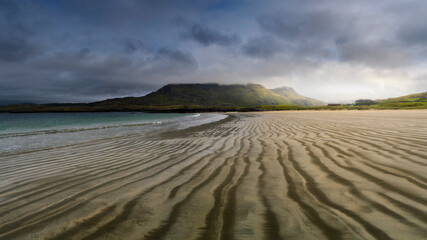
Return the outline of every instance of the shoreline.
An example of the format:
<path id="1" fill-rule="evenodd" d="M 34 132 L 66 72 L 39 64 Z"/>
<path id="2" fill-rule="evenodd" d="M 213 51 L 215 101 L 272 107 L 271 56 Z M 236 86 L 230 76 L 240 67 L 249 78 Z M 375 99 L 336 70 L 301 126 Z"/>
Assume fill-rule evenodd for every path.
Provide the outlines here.
<path id="1" fill-rule="evenodd" d="M 254 112 L 258 113 L 263 112 L 273 112 L 277 111 L 281 112 L 296 111 L 372 111 L 395 110 L 427 110 L 427 108 L 326 108 L 312 109 L 311 107 L 307 107 L 310 109 L 292 109 L 274 110 L 270 110 L 251 108 L 247 108 L 240 110 L 235 109 L 213 110 L 194 109 L 192 110 L 182 109 L 184 110 L 162 111 L 163 110 L 155 111 L 121 111 L 122 110 L 114 111 L 54 111 L 0 111 L 0 115 L 2 113 L 14 114 L 37 113 L 67 113 L 71 114 L 76 113 L 166 113 L 164 114 L 171 113 L 220 113 L 237 112 L 241 113 L 250 112 Z"/>
<path id="2" fill-rule="evenodd" d="M 146 136 L 140 135 L 109 139 L 93 143 L 0 157 L 0 239 L 32 239 L 37 238 L 62 239 L 193 239 L 213 237 L 227 239 L 385 239 L 424 238 L 427 233 L 427 173 L 426 130 L 427 111 L 419 110 L 402 113 L 395 111 L 323 111 L 287 111 L 240 113 L 228 113 L 229 117 L 216 122 Z"/>
<path id="3" fill-rule="evenodd" d="M 58 107 L 39 105 L 18 105 L 16 106 L 0 106 L 0 113 L 8 113 L 12 114 L 19 113 L 90 113 L 113 112 L 132 112 L 139 113 L 137 112 L 152 113 L 204 113 L 227 112 L 233 111 L 242 112 L 289 111 L 295 110 L 302 111 L 309 111 L 313 110 L 320 111 L 330 111 L 353 110 L 427 110 L 427 105 L 401 106 L 377 105 L 360 105 L 348 106 L 344 105 L 336 106 L 308 106 L 286 105 L 269 105 L 250 107 L 226 106 L 184 106 L 180 105 L 162 106 L 130 106 L 122 108 L 103 108 L 83 107 L 85 108 L 71 106 L 65 107 Z"/>
<path id="4" fill-rule="evenodd" d="M 111 139 L 124 137 L 141 136 L 151 137 L 154 135 L 169 131 L 188 128 L 199 125 L 207 124 L 211 122 L 215 122 L 227 117 L 225 113 L 203 113 L 196 116 L 190 115 L 173 118 L 159 119 L 141 119 L 139 123 L 134 120 L 131 122 L 101 122 L 87 126 L 81 125 L 60 125 L 43 129 L 31 129 L 24 131 L 7 132 L 0 133 L 0 144 L 3 148 L 0 151 L 0 156 L 6 154 L 17 154 L 40 149 L 52 149 L 79 144 L 89 144 L 93 141 L 100 141 L 104 139 Z"/>

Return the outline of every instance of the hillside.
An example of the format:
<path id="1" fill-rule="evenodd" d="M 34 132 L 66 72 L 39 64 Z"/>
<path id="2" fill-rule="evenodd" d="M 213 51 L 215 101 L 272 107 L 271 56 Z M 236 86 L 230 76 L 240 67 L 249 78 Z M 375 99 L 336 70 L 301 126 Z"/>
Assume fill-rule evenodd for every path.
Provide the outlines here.
<path id="1" fill-rule="evenodd" d="M 346 105 L 334 106 L 319 106 L 323 102 L 302 96 L 291 88 L 285 87 L 269 90 L 258 84 L 238 85 L 200 84 L 171 84 L 165 86 L 154 92 L 142 97 L 131 97 L 111 99 L 92 103 L 35 104 L 27 104 L 0 106 L 0 112 L 94 112 L 117 111 L 173 112 L 249 111 L 278 110 L 330 110 L 355 109 L 359 110 L 368 109 L 427 109 L 427 92 L 375 101 L 374 104 L 359 106 Z"/>
<path id="2" fill-rule="evenodd" d="M 145 96 L 139 97 L 130 97 L 110 99 L 102 101 L 85 104 L 31 104 L 13 105 L 0 107 L 0 111 L 5 112 L 68 112 L 115 111 L 201 111 L 233 111 L 237 110 L 241 111 L 253 109 L 259 106 L 286 105 L 312 106 L 322 102 L 312 99 L 303 97 L 290 88 L 281 88 L 280 92 L 276 93 L 258 84 L 237 85 L 203 84 L 169 84 Z"/>
<path id="3" fill-rule="evenodd" d="M 305 106 L 319 106 L 326 105 L 324 102 L 311 98 L 306 97 L 301 95 L 294 90 L 293 88 L 284 86 L 286 87 L 274 88 L 276 89 L 270 89 L 271 91 L 276 93 L 287 98 L 290 103 L 290 105 Z"/>
<path id="4" fill-rule="evenodd" d="M 142 97 L 111 99 L 96 103 L 96 105 L 115 105 L 119 104 L 138 105 L 160 106 L 183 105 L 212 106 L 245 107 L 254 107 L 264 105 L 290 105 L 307 106 L 320 105 L 320 101 L 304 97 L 295 92 L 291 87 L 292 92 L 287 93 L 285 89 L 279 94 L 267 89 L 261 85 L 256 84 L 238 85 L 200 84 L 169 84 L 156 91 Z"/>
<path id="5" fill-rule="evenodd" d="M 398 107 L 411 106 L 415 107 L 418 106 L 423 107 L 421 106 L 427 107 L 427 92 L 423 92 L 421 93 L 417 93 L 404 96 L 395 98 L 390 98 L 379 100 L 376 101 L 378 105 L 385 106 L 394 106 Z"/>

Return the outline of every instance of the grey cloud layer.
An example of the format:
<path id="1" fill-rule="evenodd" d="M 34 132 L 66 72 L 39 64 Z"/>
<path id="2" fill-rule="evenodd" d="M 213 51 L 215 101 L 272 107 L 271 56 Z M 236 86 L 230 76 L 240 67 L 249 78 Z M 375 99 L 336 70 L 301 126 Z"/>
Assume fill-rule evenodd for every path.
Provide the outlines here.
<path id="1" fill-rule="evenodd" d="M 327 86 L 334 90 L 339 85 L 352 85 L 361 86 L 359 92 L 352 93 L 355 99 L 373 89 L 379 95 L 400 94 L 404 91 L 421 91 L 427 88 L 425 67 L 427 63 L 427 4 L 422 1 L 348 1 L 326 0 L 280 1 L 272 0 L 260 2 L 236 1 L 203 1 L 181 0 L 172 2 L 164 1 L 37 1 L 20 1 L 0 0 L 0 84 L 0 103 L 33 102 L 93 101 L 105 98 L 145 94 L 165 84 L 176 82 L 205 82 L 238 83 L 257 82 L 270 86 L 276 86 L 293 84 L 301 87 L 300 91 L 310 93 L 314 97 L 330 96 L 333 92 L 322 94 L 309 89 L 318 86 Z"/>
<path id="2" fill-rule="evenodd" d="M 197 62 L 191 54 L 179 50 L 164 48 L 154 51 L 145 52 L 143 57 L 136 58 L 128 54 L 118 54 L 103 55 L 92 53 L 86 48 L 76 52 L 61 52 L 41 57 L 36 60 L 29 61 L 23 66 L 14 64 L 1 73 L 6 77 L 0 81 L 2 86 L 1 95 L 6 97 L 5 102 L 19 102 L 58 101 L 62 102 L 67 101 L 91 101 L 118 96 L 135 95 L 140 95 L 156 88 L 161 84 L 165 84 L 172 80 L 171 76 L 177 77 L 195 71 L 197 67 Z"/>
<path id="3" fill-rule="evenodd" d="M 259 58 L 269 58 L 281 52 L 282 48 L 278 42 L 277 40 L 270 36 L 262 36 L 260 37 L 254 38 L 247 41 L 247 43 L 243 46 L 243 50 L 245 54 L 252 57 Z"/>
<path id="4" fill-rule="evenodd" d="M 23 17 L 23 13 L 20 7 L 14 3 L 5 1 L 0 1 L 0 29 L 2 29 L 0 32 L 0 61 L 12 62 L 21 61 L 25 60 L 36 53 L 36 45 L 29 41 L 33 34 L 33 30 L 25 22 L 25 18 Z"/>
<path id="5" fill-rule="evenodd" d="M 199 43 L 204 46 L 208 46 L 214 44 L 222 46 L 228 46 L 239 42 L 239 39 L 237 35 L 233 34 L 228 35 L 220 32 L 218 30 L 196 23 L 191 23 L 183 19 L 179 19 L 176 21 L 186 29 L 180 34 L 184 39 L 193 40 Z"/>

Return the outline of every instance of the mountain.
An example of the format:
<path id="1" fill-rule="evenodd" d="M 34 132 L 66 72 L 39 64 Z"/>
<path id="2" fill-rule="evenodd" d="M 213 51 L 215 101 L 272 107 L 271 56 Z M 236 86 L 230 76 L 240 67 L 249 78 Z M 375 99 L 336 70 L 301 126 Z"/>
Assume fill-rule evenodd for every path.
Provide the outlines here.
<path id="1" fill-rule="evenodd" d="M 233 85 L 207 84 L 169 84 L 145 96 L 139 97 L 130 97 L 110 99 L 102 101 L 84 104 L 85 103 L 75 104 L 68 103 L 58 104 L 30 104 L 12 105 L 0 107 L 0 112 L 83 112 L 106 111 L 160 111 L 164 112 L 195 111 L 234 111 L 253 110 L 260 106 L 267 106 L 278 105 L 282 106 L 297 105 L 292 107 L 300 107 L 318 105 L 323 105 L 323 103 L 314 99 L 304 97 L 297 93 L 291 88 L 286 87 L 270 90 L 259 84 Z"/>
<path id="2" fill-rule="evenodd" d="M 293 88 L 284 86 L 285 87 L 274 88 L 276 89 L 270 89 L 271 91 L 287 98 L 289 102 L 289 105 L 306 106 L 319 106 L 326 105 L 324 102 L 311 98 L 306 97 L 301 95 L 294 90 Z"/>
<path id="3" fill-rule="evenodd" d="M 96 105 L 114 105 L 120 103 L 124 103 L 132 105 L 168 106 L 173 105 L 187 105 L 210 106 L 254 107 L 264 105 L 293 105 L 306 106 L 321 105 L 320 101 L 304 97 L 295 92 L 292 88 L 287 88 L 293 91 L 286 91 L 283 87 L 281 92 L 275 92 L 267 89 L 263 86 L 258 84 L 236 85 L 204 84 L 169 84 L 152 93 L 142 97 L 111 99 L 96 103 Z"/>

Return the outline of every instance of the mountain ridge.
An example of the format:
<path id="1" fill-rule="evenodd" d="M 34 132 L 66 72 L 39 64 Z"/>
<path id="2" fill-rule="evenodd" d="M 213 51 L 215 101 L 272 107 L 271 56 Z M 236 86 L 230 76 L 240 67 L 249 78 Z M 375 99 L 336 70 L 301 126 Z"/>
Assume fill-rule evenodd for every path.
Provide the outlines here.
<path id="1" fill-rule="evenodd" d="M 298 101 L 318 100 L 307 98 L 297 93 L 293 88 L 287 87 L 282 87 L 270 90 L 259 84 L 248 84 L 244 85 L 238 84 L 229 85 L 213 84 L 169 84 L 143 97 L 129 97 L 109 99 L 101 101 L 89 103 L 62 103 L 40 104 L 21 104 L 0 106 L 0 112 L 20 113 L 31 112 L 99 112 L 122 111 L 169 112 L 216 112 L 239 111 L 259 111 L 282 110 L 341 110 L 346 109 L 350 110 L 355 109 L 359 110 L 370 109 L 427 109 L 427 92 L 418 93 L 399 97 L 380 100 L 375 100 L 372 104 L 361 106 L 356 106 L 349 104 L 334 106 L 307 106 L 310 102 L 302 102 L 305 106 L 299 106 L 294 103 Z M 178 94 L 181 90 L 185 94 Z M 188 91 L 189 87 L 194 90 Z M 224 90 L 228 88 L 228 93 Z"/>
<path id="2" fill-rule="evenodd" d="M 271 89 L 270 90 L 278 94 L 286 97 L 291 100 L 292 104 L 292 105 L 303 106 L 319 106 L 326 105 L 325 103 L 319 100 L 312 98 L 306 97 L 302 95 L 295 91 L 292 87 L 282 86 L 282 87 Z"/>
<path id="3" fill-rule="evenodd" d="M 213 83 L 205 84 L 169 84 L 164 86 L 156 91 L 141 97 L 119 98 L 106 100 L 93 103 L 97 105 L 116 104 L 120 102 L 125 102 L 126 104 L 139 105 L 164 106 L 173 105 L 188 105 L 211 106 L 249 107 L 254 107 L 264 105 L 284 105 L 313 106 L 310 99 L 296 93 L 289 93 L 289 96 L 294 95 L 298 95 L 297 102 L 293 97 L 291 98 L 283 94 L 276 93 L 259 84 L 229 84 L 231 85 Z"/>

